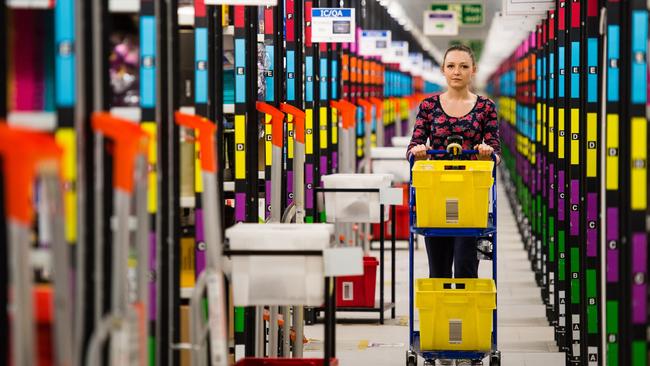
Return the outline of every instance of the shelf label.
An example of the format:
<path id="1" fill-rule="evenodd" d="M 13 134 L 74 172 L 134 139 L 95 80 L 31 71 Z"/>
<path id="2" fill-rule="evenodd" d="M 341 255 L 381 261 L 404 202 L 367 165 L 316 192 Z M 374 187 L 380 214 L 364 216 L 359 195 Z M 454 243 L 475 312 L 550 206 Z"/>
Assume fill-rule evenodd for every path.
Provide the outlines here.
<path id="1" fill-rule="evenodd" d="M 312 25 L 311 42 L 339 43 L 355 43 L 355 32 L 356 28 L 355 17 L 355 8 L 312 8 Z"/>
<path id="2" fill-rule="evenodd" d="M 448 11 L 437 10 L 433 11 L 425 11 L 423 15 L 423 33 L 426 35 L 435 35 L 454 36 L 459 34 L 459 28 L 458 13 L 454 11 Z"/>
<path id="3" fill-rule="evenodd" d="M 391 44 L 392 35 L 390 30 L 365 30 L 361 32 L 359 43 L 359 54 L 362 56 L 382 56 L 389 52 L 389 47 Z"/>

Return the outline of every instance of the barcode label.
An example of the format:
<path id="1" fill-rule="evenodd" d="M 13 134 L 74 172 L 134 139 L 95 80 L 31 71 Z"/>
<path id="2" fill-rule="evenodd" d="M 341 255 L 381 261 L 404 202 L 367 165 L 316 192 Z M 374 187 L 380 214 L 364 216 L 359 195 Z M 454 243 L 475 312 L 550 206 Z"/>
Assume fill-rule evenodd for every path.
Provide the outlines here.
<path id="1" fill-rule="evenodd" d="M 353 282 L 344 282 L 343 285 L 343 296 L 342 296 L 344 301 L 352 301 L 354 298 L 353 293 Z"/>
<path id="2" fill-rule="evenodd" d="M 450 319 L 449 322 L 449 343 L 452 344 L 461 344 L 462 342 L 462 320 L 460 319 Z"/>
<path id="3" fill-rule="evenodd" d="M 447 199 L 446 202 L 446 223 L 451 224 L 457 224 L 459 220 L 458 199 Z"/>

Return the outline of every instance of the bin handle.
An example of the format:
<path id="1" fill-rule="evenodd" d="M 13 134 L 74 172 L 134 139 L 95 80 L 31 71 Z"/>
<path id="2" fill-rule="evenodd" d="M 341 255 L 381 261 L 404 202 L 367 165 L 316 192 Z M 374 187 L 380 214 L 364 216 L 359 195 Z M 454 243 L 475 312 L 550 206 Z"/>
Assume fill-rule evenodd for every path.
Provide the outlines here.
<path id="1" fill-rule="evenodd" d="M 370 102 L 374 104 L 376 109 L 376 116 L 377 120 L 381 120 L 382 119 L 383 111 L 383 101 L 380 99 L 376 97 L 371 97 L 369 98 Z"/>
<path id="2" fill-rule="evenodd" d="M 355 115 L 357 106 L 354 104 L 344 99 L 341 99 L 337 101 L 331 101 L 330 104 L 333 107 L 339 110 L 342 116 L 342 124 L 344 129 L 348 129 L 354 127 L 355 123 Z"/>
<path id="3" fill-rule="evenodd" d="M 201 154 L 200 158 L 202 169 L 207 172 L 216 172 L 217 166 L 215 156 L 214 136 L 217 129 L 216 124 L 204 117 L 184 113 L 177 111 L 175 114 L 176 123 L 181 126 L 194 129 L 199 131 L 199 142 Z"/>
<path id="4" fill-rule="evenodd" d="M 358 99 L 357 102 L 364 110 L 364 114 L 365 122 L 367 123 L 371 123 L 372 121 L 372 116 L 371 109 L 374 105 L 372 103 L 364 99 Z"/>

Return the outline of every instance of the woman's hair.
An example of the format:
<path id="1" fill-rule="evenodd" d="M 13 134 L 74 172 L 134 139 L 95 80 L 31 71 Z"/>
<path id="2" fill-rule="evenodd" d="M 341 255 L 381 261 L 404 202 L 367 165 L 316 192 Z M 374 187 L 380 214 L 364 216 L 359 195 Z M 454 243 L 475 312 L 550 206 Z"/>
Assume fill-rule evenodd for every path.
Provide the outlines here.
<path id="1" fill-rule="evenodd" d="M 443 66 L 445 62 L 447 54 L 452 51 L 460 51 L 468 53 L 472 61 L 473 66 L 474 65 L 476 64 L 475 57 L 473 52 L 468 46 L 461 44 L 455 44 L 457 45 L 450 46 L 446 51 L 443 58 Z"/>

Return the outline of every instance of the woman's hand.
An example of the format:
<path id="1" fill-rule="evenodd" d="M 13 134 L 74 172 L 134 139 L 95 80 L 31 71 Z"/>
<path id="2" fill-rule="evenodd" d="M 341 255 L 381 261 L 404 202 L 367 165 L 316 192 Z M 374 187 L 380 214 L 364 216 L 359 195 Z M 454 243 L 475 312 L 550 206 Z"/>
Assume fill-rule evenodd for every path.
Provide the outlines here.
<path id="1" fill-rule="evenodd" d="M 425 145 L 421 144 L 415 146 L 409 151 L 411 155 L 416 159 L 414 160 L 422 160 L 427 158 L 428 157 L 426 151 L 430 149 L 431 148 Z"/>
<path id="2" fill-rule="evenodd" d="M 474 150 L 478 150 L 478 158 L 481 160 L 491 160 L 494 149 L 490 146 L 486 144 L 482 143 L 483 144 L 479 144 L 474 147 Z"/>

